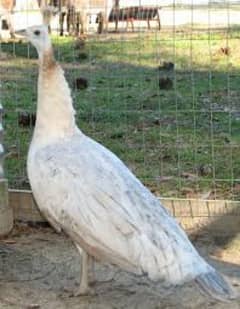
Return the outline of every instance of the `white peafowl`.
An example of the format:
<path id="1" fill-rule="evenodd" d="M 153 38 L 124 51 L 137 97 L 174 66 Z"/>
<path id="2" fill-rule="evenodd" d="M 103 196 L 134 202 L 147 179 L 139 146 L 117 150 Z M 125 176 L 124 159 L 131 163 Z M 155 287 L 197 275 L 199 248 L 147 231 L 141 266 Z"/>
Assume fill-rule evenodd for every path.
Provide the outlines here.
<path id="1" fill-rule="evenodd" d="M 27 29 L 26 34 L 29 41 L 36 47 L 39 57 L 39 69 L 37 115 L 36 124 L 28 155 L 27 166 L 28 174 L 34 196 L 41 211 L 52 225 L 59 231 L 64 231 L 74 242 L 82 254 L 82 270 L 79 290 L 77 294 L 84 294 L 88 292 L 88 267 L 89 257 L 116 265 L 122 269 L 138 275 L 146 275 L 151 281 L 163 281 L 170 285 L 178 285 L 191 281 L 197 282 L 202 289 L 214 298 L 221 300 L 234 299 L 235 294 L 225 278 L 206 262 L 197 252 L 182 229 L 164 208 L 156 197 L 138 180 L 119 158 L 103 146 L 82 133 L 75 124 L 75 114 L 69 88 L 60 65 L 55 61 L 50 38 L 46 26 L 35 26 Z"/>

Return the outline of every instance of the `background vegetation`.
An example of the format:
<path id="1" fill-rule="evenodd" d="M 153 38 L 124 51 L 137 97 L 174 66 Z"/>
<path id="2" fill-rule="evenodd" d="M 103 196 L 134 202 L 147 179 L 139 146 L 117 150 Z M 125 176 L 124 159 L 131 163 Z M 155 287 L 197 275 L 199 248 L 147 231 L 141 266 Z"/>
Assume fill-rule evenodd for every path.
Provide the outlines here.
<path id="1" fill-rule="evenodd" d="M 211 32 L 205 30 L 191 31 L 188 27 L 178 28 L 175 32 L 166 30 L 159 33 L 111 34 L 103 37 L 91 36 L 84 44 L 69 37 L 60 38 L 53 36 L 56 56 L 64 68 L 72 91 L 79 126 L 84 132 L 116 153 L 153 192 L 166 196 L 240 199 L 240 110 L 239 106 L 240 94 L 239 84 L 240 80 L 239 28 Z M 2 54 L 1 59 L 2 101 L 5 108 L 4 122 L 5 132 L 6 162 L 5 167 L 11 188 L 29 188 L 25 167 L 27 150 L 32 134 L 32 127 L 21 123 L 21 113 L 33 113 L 36 109 L 37 91 L 37 63 L 35 50 L 25 42 L 1 43 Z M 88 84 L 79 89 L 76 85 L 76 78 L 85 78 Z M 159 80 L 163 81 L 163 86 L 159 87 Z M 171 63 L 168 68 L 165 63 Z"/>

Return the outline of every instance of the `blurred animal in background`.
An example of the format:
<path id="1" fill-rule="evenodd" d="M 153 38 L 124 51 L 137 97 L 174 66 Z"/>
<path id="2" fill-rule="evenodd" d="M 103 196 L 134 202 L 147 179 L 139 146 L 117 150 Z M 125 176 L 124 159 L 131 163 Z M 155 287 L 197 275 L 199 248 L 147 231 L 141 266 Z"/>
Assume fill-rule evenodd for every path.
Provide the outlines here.
<path id="1" fill-rule="evenodd" d="M 89 1 L 79 0 L 50 0 L 49 5 L 59 9 L 59 14 L 60 36 L 63 36 L 64 32 L 64 24 L 66 21 L 66 27 L 67 33 L 78 36 L 80 34 L 84 34 L 87 32 L 88 22 L 88 5 Z"/>
<path id="2" fill-rule="evenodd" d="M 0 20 L 1 26 L 1 30 L 7 30 L 8 28 L 11 38 L 13 38 L 15 37 L 14 32 L 14 27 L 12 18 L 13 10 L 16 4 L 16 0 L 0 0 L 0 15 L 1 19 Z"/>
<path id="3" fill-rule="evenodd" d="M 55 7 L 51 5 L 51 1 L 45 0 L 0 0 L 0 8 L 1 26 L 1 30 L 8 30 L 12 39 L 15 35 L 14 14 L 16 13 L 29 14 L 29 11 L 37 10 L 37 11 L 41 12 L 43 21 L 44 24 L 48 25 L 50 31 L 50 26 L 52 17 L 58 12 Z"/>
<path id="4" fill-rule="evenodd" d="M 127 23 L 126 29 L 130 22 L 134 32 L 134 21 L 147 21 L 148 29 L 151 28 L 150 23 L 151 19 L 157 21 L 159 30 L 161 29 L 160 15 L 159 14 L 160 7 L 154 6 L 134 6 L 122 8 L 119 0 L 37 0 L 0 0 L 0 10 L 3 21 L 4 19 L 3 26 L 9 29 L 11 37 L 14 37 L 13 13 L 16 6 L 19 12 L 23 6 L 26 14 L 33 6 L 41 11 L 43 19 L 43 23 L 48 25 L 50 30 L 51 19 L 55 14 L 59 13 L 59 27 L 61 37 L 64 33 L 64 26 L 66 23 L 66 32 L 71 35 L 78 36 L 83 36 L 88 33 L 90 21 L 93 22 L 92 16 L 96 15 L 98 24 L 98 33 L 107 32 L 109 22 L 115 22 L 115 30 L 118 31 L 118 23 L 123 21 Z"/>
<path id="5" fill-rule="evenodd" d="M 161 9 L 160 7 L 150 6 L 136 6 L 121 8 L 119 4 L 119 0 L 116 0 L 115 5 L 110 14 L 108 20 L 110 22 L 115 22 L 115 29 L 117 32 L 118 28 L 118 23 L 124 21 L 126 21 L 126 29 L 127 31 L 129 22 L 131 23 L 132 31 L 134 31 L 134 21 L 147 21 L 147 25 L 149 30 L 151 29 L 150 22 L 152 20 L 156 20 L 158 25 L 158 29 L 160 30 L 161 28 L 161 24 L 159 10 Z"/>
<path id="6" fill-rule="evenodd" d="M 43 24 L 47 25 L 50 33 L 51 33 L 51 23 L 52 19 L 55 15 L 59 13 L 58 8 L 55 6 L 51 4 L 51 0 L 48 4 L 48 1 L 44 0 L 40 0 L 42 1 L 38 1 L 39 3 L 40 10 L 42 15 Z"/>
<path id="7" fill-rule="evenodd" d="M 100 15 L 99 22 L 99 28 L 102 28 L 98 32 L 100 33 L 107 29 L 107 17 L 109 14 L 112 7 L 112 0 L 87 0 L 89 1 L 83 0 L 50 0 L 50 5 L 51 3 L 59 8 L 60 16 L 59 14 L 60 33 L 61 37 L 64 33 L 64 23 L 66 22 L 67 33 L 78 36 L 80 35 L 84 35 L 88 32 L 90 17 L 92 15 Z"/>
<path id="8" fill-rule="evenodd" d="M 69 33 L 73 34 L 77 36 L 86 34 L 88 31 L 88 22 L 89 24 L 88 15 L 88 1 L 80 0 L 68 0 L 67 13 Z"/>
<path id="9" fill-rule="evenodd" d="M 61 37 L 64 33 L 64 24 L 66 18 L 67 30 L 68 34 L 70 30 L 70 22 L 68 9 L 70 5 L 70 1 L 68 0 L 50 0 L 49 3 L 49 5 L 54 7 L 58 9 L 59 15 L 59 19 L 60 33 Z"/>

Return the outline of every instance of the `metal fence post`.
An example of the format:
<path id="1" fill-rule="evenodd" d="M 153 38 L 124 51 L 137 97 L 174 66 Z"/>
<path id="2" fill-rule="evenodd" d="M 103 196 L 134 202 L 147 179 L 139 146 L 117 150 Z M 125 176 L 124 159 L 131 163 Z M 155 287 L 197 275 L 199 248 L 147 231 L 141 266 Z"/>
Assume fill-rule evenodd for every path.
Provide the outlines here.
<path id="1" fill-rule="evenodd" d="M 9 205 L 8 200 L 8 184 L 7 180 L 4 176 L 3 162 L 4 158 L 4 149 L 2 144 L 3 136 L 2 116 L 3 110 L 1 103 L 0 104 L 0 236 L 4 236 L 10 232 L 13 226 L 13 212 Z"/>

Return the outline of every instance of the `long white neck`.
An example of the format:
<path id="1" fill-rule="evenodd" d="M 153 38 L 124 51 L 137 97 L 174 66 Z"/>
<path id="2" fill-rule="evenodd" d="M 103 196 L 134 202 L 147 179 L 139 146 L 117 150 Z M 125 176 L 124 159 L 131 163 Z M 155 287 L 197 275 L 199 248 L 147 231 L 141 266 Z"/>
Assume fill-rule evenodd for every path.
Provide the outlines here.
<path id="1" fill-rule="evenodd" d="M 44 143 L 54 139 L 64 138 L 72 135 L 76 129 L 75 120 L 75 112 L 72 103 L 71 95 L 69 87 L 64 76 L 64 72 L 54 59 L 52 48 L 50 48 L 42 54 L 39 58 L 40 65 L 39 66 L 38 91 L 37 113 L 36 126 L 34 132 L 34 139 L 36 138 L 41 139 Z"/>

